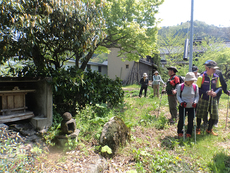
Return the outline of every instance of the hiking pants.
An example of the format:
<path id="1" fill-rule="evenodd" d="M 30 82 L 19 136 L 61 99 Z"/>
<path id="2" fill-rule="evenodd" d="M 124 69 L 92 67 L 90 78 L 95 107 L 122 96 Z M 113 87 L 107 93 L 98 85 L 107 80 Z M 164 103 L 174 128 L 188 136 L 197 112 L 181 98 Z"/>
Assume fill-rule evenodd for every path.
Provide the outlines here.
<path id="1" fill-rule="evenodd" d="M 139 93 L 139 97 L 143 96 L 142 95 L 142 91 L 144 90 L 144 95 L 146 98 L 147 90 L 147 86 L 141 86 L 140 92 Z"/>
<path id="2" fill-rule="evenodd" d="M 154 96 L 158 95 L 156 96 L 159 97 L 159 85 L 153 85 L 153 88 Z"/>
<path id="3" fill-rule="evenodd" d="M 178 128 L 177 133 L 180 134 L 178 133 L 183 133 L 183 125 L 185 120 L 183 120 L 184 109 L 185 109 L 185 116 L 187 111 L 188 115 L 188 121 L 187 132 L 185 133 L 192 135 L 193 124 L 194 114 L 194 108 L 182 108 L 184 107 L 179 106 L 179 115 Z M 185 117 L 186 119 L 186 116 Z"/>
<path id="4" fill-rule="evenodd" d="M 168 95 L 168 100 L 170 113 L 171 115 L 171 119 L 177 119 L 177 100 L 176 95 Z"/>

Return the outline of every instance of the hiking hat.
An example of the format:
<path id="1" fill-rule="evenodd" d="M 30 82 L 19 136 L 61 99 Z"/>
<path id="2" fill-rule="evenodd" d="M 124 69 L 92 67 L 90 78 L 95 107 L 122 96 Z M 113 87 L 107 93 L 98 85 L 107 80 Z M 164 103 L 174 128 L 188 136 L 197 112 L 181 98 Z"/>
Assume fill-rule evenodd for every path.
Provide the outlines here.
<path id="1" fill-rule="evenodd" d="M 198 71 L 198 67 L 196 66 L 192 66 L 192 72 L 197 72 Z"/>
<path id="2" fill-rule="evenodd" d="M 177 68 L 173 66 L 171 66 L 166 69 L 171 70 L 173 70 L 175 73 L 178 72 Z"/>
<path id="3" fill-rule="evenodd" d="M 147 77 L 148 76 L 147 73 L 143 73 L 143 77 Z"/>
<path id="4" fill-rule="evenodd" d="M 218 67 L 216 62 L 211 60 L 212 61 L 210 61 L 205 65 L 208 67 L 215 69 L 220 68 Z"/>
<path id="5" fill-rule="evenodd" d="M 211 61 L 213 60 L 208 60 L 202 65 L 206 65 Z"/>
<path id="6" fill-rule="evenodd" d="M 153 73 L 156 74 L 156 73 L 159 74 L 159 73 L 160 72 L 156 71 Z"/>
<path id="7" fill-rule="evenodd" d="M 192 72 L 188 72 L 185 77 L 185 81 L 195 81 L 198 79 L 194 76 L 196 75 Z"/>

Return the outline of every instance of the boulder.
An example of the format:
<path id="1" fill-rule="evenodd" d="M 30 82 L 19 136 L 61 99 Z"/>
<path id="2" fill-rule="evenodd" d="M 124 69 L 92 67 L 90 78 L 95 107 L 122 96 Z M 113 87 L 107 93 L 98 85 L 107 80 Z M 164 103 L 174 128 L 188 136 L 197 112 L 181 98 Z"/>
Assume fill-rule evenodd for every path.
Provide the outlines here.
<path id="1" fill-rule="evenodd" d="M 104 126 L 100 137 L 100 141 L 99 142 L 102 147 L 106 145 L 110 147 L 112 149 L 113 153 L 114 154 L 119 146 L 125 146 L 126 142 L 129 141 L 130 141 L 130 130 L 125 124 L 121 118 L 116 117 L 112 117 Z"/>

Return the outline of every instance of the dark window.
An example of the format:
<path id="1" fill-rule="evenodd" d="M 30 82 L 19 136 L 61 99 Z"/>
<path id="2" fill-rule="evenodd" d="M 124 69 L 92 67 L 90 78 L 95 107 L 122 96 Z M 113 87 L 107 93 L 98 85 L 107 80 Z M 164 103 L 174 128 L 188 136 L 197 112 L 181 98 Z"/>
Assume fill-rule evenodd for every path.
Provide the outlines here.
<path id="1" fill-rule="evenodd" d="M 101 66 L 98 66 L 98 72 L 101 72 Z"/>
<path id="2" fill-rule="evenodd" d="M 129 65 L 126 65 L 126 69 L 130 68 L 129 67 Z"/>

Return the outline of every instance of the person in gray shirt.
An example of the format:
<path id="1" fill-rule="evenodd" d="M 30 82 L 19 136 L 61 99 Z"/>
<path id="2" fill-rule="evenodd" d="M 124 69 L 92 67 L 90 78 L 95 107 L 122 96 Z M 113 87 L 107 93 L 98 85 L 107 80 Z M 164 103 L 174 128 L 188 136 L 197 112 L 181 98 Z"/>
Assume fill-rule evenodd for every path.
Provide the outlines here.
<path id="1" fill-rule="evenodd" d="M 153 76 L 152 89 L 153 87 L 154 96 L 155 98 L 156 94 L 159 99 L 159 92 L 160 82 L 164 83 L 162 84 L 165 85 L 164 81 L 162 80 L 161 76 L 160 76 L 158 71 L 155 71 Z"/>
<path id="2" fill-rule="evenodd" d="M 197 85 L 193 83 L 198 79 L 194 76 L 196 75 L 192 72 L 188 72 L 186 75 L 184 83 L 177 85 L 177 99 L 180 105 L 179 106 L 179 115 L 178 128 L 177 132 L 179 137 L 183 137 L 183 131 L 184 117 L 187 111 L 188 113 L 188 126 L 186 134 L 186 137 L 191 137 L 192 133 L 193 124 L 194 114 L 195 111 L 193 110 L 196 108 L 199 98 L 199 89 Z"/>

